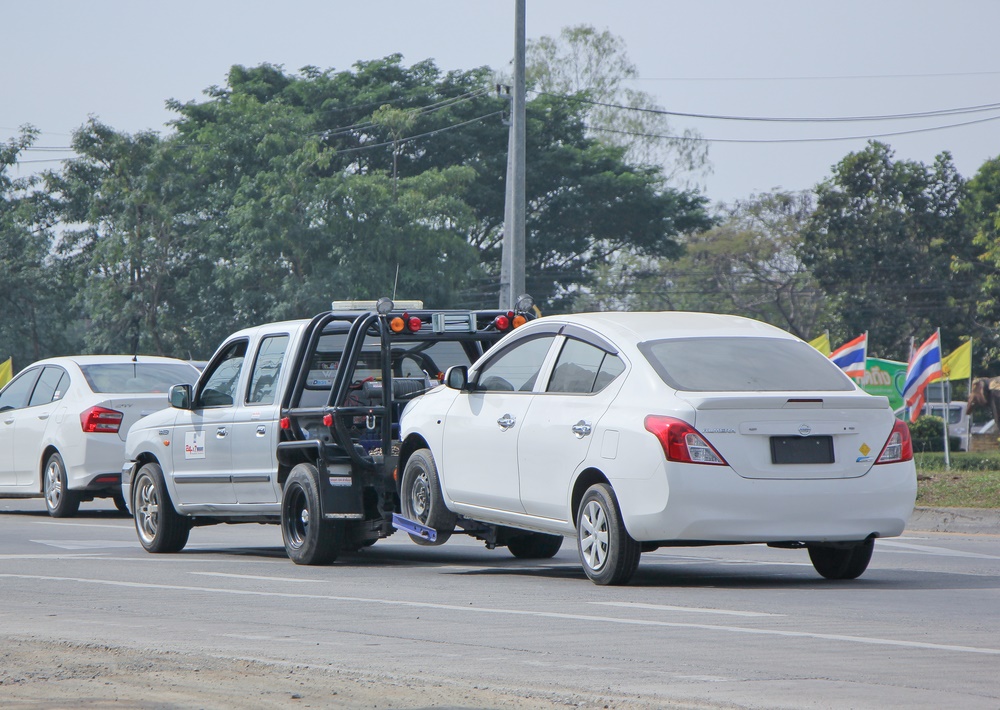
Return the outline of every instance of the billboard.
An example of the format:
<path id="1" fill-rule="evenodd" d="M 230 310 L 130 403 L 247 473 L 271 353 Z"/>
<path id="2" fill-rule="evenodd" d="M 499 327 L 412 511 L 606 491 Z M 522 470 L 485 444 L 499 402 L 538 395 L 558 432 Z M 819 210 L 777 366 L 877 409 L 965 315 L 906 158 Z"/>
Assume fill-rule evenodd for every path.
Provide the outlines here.
<path id="1" fill-rule="evenodd" d="M 903 362 L 868 357 L 866 361 L 866 372 L 860 383 L 861 388 L 870 394 L 883 396 L 887 397 L 893 410 L 900 410 L 904 406 L 902 392 L 906 377 L 907 363 Z"/>

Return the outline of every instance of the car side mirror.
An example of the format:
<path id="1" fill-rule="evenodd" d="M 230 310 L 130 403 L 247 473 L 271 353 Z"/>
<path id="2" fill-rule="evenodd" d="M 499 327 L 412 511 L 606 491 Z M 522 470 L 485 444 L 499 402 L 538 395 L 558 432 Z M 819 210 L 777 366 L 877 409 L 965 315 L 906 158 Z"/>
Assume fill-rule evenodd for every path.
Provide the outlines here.
<path id="1" fill-rule="evenodd" d="M 469 390 L 468 373 L 468 368 L 463 365 L 456 365 L 448 368 L 445 374 L 444 383 L 448 388 L 459 390 Z"/>
<path id="2" fill-rule="evenodd" d="M 171 407 L 181 409 L 192 409 L 192 388 L 190 384 L 178 384 L 170 387 L 168 397 Z"/>

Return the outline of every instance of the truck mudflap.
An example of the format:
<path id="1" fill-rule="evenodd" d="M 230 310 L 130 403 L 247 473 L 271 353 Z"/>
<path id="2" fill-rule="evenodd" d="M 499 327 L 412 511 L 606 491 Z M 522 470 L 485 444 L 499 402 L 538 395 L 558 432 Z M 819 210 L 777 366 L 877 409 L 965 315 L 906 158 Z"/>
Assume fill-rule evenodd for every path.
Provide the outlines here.
<path id="1" fill-rule="evenodd" d="M 364 519 L 363 494 L 361 482 L 356 476 L 351 475 L 351 467 L 347 465 L 333 465 L 320 468 L 320 490 L 323 518 L 340 519 Z"/>
<path id="2" fill-rule="evenodd" d="M 435 542 L 437 539 L 437 531 L 418 522 L 409 519 L 393 512 L 392 519 L 393 527 L 413 535 L 416 535 L 425 539 L 430 542 Z"/>

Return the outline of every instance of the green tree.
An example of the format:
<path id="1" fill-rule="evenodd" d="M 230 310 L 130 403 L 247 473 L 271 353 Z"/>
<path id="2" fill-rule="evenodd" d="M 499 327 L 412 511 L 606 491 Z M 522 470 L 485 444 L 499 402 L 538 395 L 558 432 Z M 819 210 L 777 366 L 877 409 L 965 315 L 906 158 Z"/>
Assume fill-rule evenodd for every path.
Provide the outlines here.
<path id="1" fill-rule="evenodd" d="M 973 243 L 977 251 L 965 258 L 956 258 L 953 264 L 954 270 L 979 287 L 974 336 L 978 339 L 973 349 L 975 361 L 974 373 L 994 376 L 1000 374 L 1000 333 L 997 329 L 997 324 L 1000 320 L 1000 157 L 985 162 L 968 184 L 967 196 L 962 206 L 974 235 Z"/>
<path id="2" fill-rule="evenodd" d="M 946 350 L 959 345 L 959 338 L 972 332 L 976 289 L 971 279 L 952 270 L 953 261 L 973 252 L 970 233 L 959 206 L 967 188 L 945 152 L 930 167 L 915 161 L 895 160 L 891 148 L 874 140 L 864 150 L 849 155 L 834 167 L 834 175 L 817 187 L 817 207 L 804 234 L 802 258 L 830 299 L 831 310 L 839 326 L 831 329 L 842 339 L 869 330 L 873 354 L 906 360 L 911 337 L 924 339 L 941 326 Z"/>
<path id="3" fill-rule="evenodd" d="M 38 131 L 29 126 L 23 128 L 17 137 L 0 145 L 0 312 L 0 361 L 13 356 L 15 371 L 42 357 L 66 354 L 77 348 L 72 310 L 68 306 L 70 289 L 69 274 L 54 257 L 56 238 L 48 213 L 46 195 L 40 190 L 38 177 L 12 178 L 8 170 L 16 164 L 21 153 L 35 142 Z"/>

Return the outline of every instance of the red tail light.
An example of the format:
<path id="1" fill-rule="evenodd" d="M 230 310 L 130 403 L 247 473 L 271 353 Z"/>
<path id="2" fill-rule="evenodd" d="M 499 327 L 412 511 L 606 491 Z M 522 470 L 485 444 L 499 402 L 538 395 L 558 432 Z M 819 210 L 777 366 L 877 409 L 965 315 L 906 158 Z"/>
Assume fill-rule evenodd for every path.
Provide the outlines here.
<path id="1" fill-rule="evenodd" d="M 875 463 L 880 464 L 910 461 L 913 457 L 912 439 L 907 424 L 903 421 L 896 418 L 892 431 Z"/>
<path id="2" fill-rule="evenodd" d="M 645 418 L 645 429 L 655 435 L 660 442 L 667 460 L 680 462 L 711 465 L 728 465 L 721 455 L 688 423 L 671 417 L 650 415 Z"/>
<path id="3" fill-rule="evenodd" d="M 83 431 L 90 433 L 118 433 L 123 419 L 123 413 L 98 406 L 94 406 L 81 413 L 80 418 Z"/>
<path id="4" fill-rule="evenodd" d="M 494 319 L 494 324 L 497 330 L 502 331 L 507 330 L 510 326 L 510 320 L 507 316 L 503 315 L 499 315 Z"/>
<path id="5" fill-rule="evenodd" d="M 407 318 L 407 323 L 408 327 L 411 332 L 418 332 L 422 326 L 422 322 L 420 318 L 415 316 Z"/>

